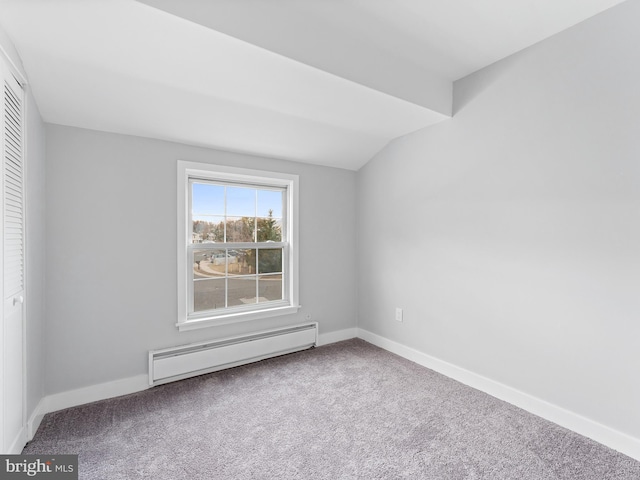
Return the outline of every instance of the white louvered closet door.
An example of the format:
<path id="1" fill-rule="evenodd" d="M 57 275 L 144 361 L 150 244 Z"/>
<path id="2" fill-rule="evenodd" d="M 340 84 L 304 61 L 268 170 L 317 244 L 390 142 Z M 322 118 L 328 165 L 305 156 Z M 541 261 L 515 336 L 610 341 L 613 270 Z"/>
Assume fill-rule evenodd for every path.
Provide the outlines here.
<path id="1" fill-rule="evenodd" d="M 25 438 L 23 337 L 24 333 L 24 268 L 25 264 L 24 217 L 24 180 L 23 89 L 4 65 L 2 69 L 2 156 L 3 160 L 2 203 L 3 218 L 2 225 L 2 265 L 3 269 L 2 282 L 4 305 L 2 316 L 2 450 L 6 453 L 19 453 L 24 445 Z"/>

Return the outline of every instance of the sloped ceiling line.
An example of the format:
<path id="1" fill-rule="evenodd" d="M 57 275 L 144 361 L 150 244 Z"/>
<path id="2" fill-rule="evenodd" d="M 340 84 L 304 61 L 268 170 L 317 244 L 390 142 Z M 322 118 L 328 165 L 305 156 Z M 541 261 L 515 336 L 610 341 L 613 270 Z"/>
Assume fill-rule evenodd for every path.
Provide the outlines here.
<path id="1" fill-rule="evenodd" d="M 181 142 L 201 146 L 356 170 L 394 139 L 450 118 L 454 80 L 614 5 L 622 0 L 486 0 L 453 0 L 445 3 L 439 0 L 344 0 L 339 2 L 279 0 L 108 0 L 0 0 L 0 24 L 20 54 L 38 107 L 47 122 Z"/>

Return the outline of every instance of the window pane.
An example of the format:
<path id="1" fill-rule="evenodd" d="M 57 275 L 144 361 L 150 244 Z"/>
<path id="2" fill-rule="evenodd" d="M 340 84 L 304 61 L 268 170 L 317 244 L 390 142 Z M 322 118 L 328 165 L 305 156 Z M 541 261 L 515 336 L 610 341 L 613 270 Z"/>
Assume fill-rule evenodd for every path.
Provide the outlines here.
<path id="1" fill-rule="evenodd" d="M 282 272 L 282 248 L 278 249 L 258 249 L 258 273 L 261 274 L 267 273 Z"/>
<path id="2" fill-rule="evenodd" d="M 221 308 L 225 308 L 225 278 L 219 279 L 198 279 L 194 280 L 194 312 L 217 309 Z"/>
<path id="3" fill-rule="evenodd" d="M 224 241 L 224 217 L 220 216 L 211 216 L 207 217 L 201 217 L 201 219 L 193 219 L 192 228 L 192 243 L 220 243 Z"/>
<path id="4" fill-rule="evenodd" d="M 248 276 L 246 277 L 230 277 L 228 280 L 228 306 L 235 306 L 239 305 L 252 304 L 256 303 L 256 276 Z"/>
<path id="5" fill-rule="evenodd" d="M 258 302 L 264 302 L 269 301 L 282 300 L 282 279 L 281 275 L 259 276 L 259 293 Z"/>
<path id="6" fill-rule="evenodd" d="M 262 190 L 258 190 L 258 203 L 257 216 L 264 217 L 269 217 L 270 215 L 276 218 L 283 218 L 282 208 L 284 195 L 284 191 Z"/>
<path id="7" fill-rule="evenodd" d="M 272 241 L 277 242 L 282 241 L 282 224 L 281 220 L 273 217 L 269 217 L 265 218 L 257 218 L 257 242 L 267 242 Z"/>
<path id="8" fill-rule="evenodd" d="M 238 250 L 227 250 L 226 256 L 227 266 L 227 275 L 237 275 L 242 273 L 240 267 L 240 254 Z"/>
<path id="9" fill-rule="evenodd" d="M 242 217 L 256 217 L 256 189 L 236 187 L 227 187 L 227 208 L 226 212 L 227 216 Z"/>
<path id="10" fill-rule="evenodd" d="M 194 219 L 203 216 L 218 215 L 223 216 L 225 212 L 224 194 L 225 188 L 224 186 L 200 183 L 193 182 L 192 187 L 192 214 Z"/>
<path id="11" fill-rule="evenodd" d="M 255 222 L 255 217 L 231 217 L 227 219 L 227 229 L 226 233 L 227 235 L 226 242 L 254 242 Z"/>
<path id="12" fill-rule="evenodd" d="M 193 255 L 193 260 L 194 278 L 213 277 L 225 276 L 225 250 L 194 250 Z"/>
<path id="13" fill-rule="evenodd" d="M 256 275 L 256 249 L 239 249 L 237 250 L 229 250 L 229 269 L 228 274 L 233 276 L 244 275 Z"/>

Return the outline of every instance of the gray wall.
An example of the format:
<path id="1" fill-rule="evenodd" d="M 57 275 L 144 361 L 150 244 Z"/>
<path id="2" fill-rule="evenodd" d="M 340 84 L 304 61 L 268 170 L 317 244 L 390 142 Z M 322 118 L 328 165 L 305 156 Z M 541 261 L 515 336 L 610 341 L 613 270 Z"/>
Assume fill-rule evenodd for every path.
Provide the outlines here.
<path id="1" fill-rule="evenodd" d="M 47 298 L 46 352 L 47 366 L 46 394 L 50 394 L 147 373 L 147 350 L 237 334 L 245 331 L 301 322 L 309 312 L 320 325 L 320 334 L 356 326 L 355 247 L 355 172 L 217 151 L 160 141 L 52 125 L 47 125 L 47 255 L 46 264 Z M 176 228 L 176 163 L 178 159 L 300 174 L 300 299 L 303 309 L 297 314 L 260 321 L 179 333 L 177 329 Z"/>
<path id="2" fill-rule="evenodd" d="M 639 344 L 640 332 L 640 81 L 640 2 L 628 2 L 455 83 L 453 119 L 394 141 L 358 173 L 359 327 L 370 331 L 515 388 L 640 438 Z M 394 322 L 395 306 L 404 307 L 405 322 Z"/>

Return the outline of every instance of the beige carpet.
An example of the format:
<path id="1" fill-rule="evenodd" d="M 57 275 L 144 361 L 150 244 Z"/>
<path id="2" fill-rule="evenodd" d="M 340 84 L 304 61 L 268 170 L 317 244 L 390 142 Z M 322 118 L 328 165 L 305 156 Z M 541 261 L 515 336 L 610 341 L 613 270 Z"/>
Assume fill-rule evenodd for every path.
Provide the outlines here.
<path id="1" fill-rule="evenodd" d="M 465 479 L 510 480 L 583 479 L 587 480 L 640 479 L 639 462 L 510 405 L 359 340 L 351 340 L 154 388 L 148 391 L 48 414 L 32 442 L 23 450 L 25 454 L 79 454 L 80 479 L 148 479 L 162 480 L 197 479 Z"/>

